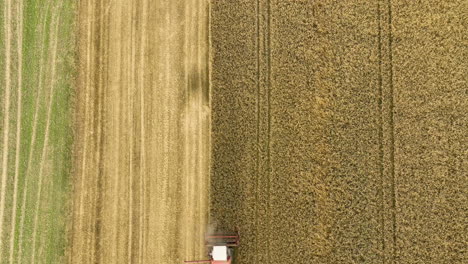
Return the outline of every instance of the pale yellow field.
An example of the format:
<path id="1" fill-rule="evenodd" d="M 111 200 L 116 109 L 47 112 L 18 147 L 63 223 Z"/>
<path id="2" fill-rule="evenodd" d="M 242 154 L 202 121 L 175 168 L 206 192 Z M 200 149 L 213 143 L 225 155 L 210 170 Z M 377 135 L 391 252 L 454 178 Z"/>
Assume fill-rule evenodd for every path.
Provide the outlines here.
<path id="1" fill-rule="evenodd" d="M 73 223 L 71 229 L 69 261 L 75 263 L 179 263 L 185 259 L 204 257 L 203 237 L 208 217 L 209 163 L 209 133 L 210 115 L 207 83 L 208 39 L 208 1 L 157 1 L 141 0 L 135 1 L 111 0 L 98 3 L 94 1 L 82 1 L 79 10 L 79 74 L 77 96 L 74 178 Z"/>

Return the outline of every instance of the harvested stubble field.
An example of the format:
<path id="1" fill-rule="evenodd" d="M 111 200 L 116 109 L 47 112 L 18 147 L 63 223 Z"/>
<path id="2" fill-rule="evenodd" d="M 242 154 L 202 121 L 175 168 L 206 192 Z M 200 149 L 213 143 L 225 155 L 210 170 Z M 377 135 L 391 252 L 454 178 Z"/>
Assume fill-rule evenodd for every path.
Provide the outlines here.
<path id="1" fill-rule="evenodd" d="M 208 218 L 209 158 L 210 128 L 209 101 L 207 85 L 208 49 L 208 1 L 195 1 L 107 0 L 103 1 L 82 0 L 79 6 L 79 69 L 77 89 L 73 209 L 68 258 L 70 263 L 180 263 L 186 258 L 204 258 L 203 236 Z"/>
<path id="2" fill-rule="evenodd" d="M 210 30 L 211 37 L 212 143 L 211 216 L 220 228 L 232 229 L 239 225 L 242 236 L 237 263 L 464 263 L 468 260 L 466 222 L 468 218 L 468 150 L 467 35 L 467 7 L 465 1 L 402 1 L 398 0 L 360 1 L 291 1 L 269 0 L 245 1 L 217 0 L 212 3 Z"/>

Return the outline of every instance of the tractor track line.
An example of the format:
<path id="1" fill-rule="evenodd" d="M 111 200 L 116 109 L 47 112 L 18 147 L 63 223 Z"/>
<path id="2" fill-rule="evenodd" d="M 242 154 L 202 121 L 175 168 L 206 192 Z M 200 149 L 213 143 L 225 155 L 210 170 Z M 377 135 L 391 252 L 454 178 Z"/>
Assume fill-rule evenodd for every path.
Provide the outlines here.
<path id="1" fill-rule="evenodd" d="M 18 14 L 18 22 L 17 26 L 18 42 L 17 46 L 18 62 L 18 82 L 17 117 L 16 140 L 16 149 L 15 166 L 13 198 L 12 206 L 12 210 L 11 217 L 12 217 L 11 224 L 10 235 L 11 233 L 9 251 L 9 262 L 13 264 L 14 250 L 14 245 L 16 224 L 16 220 L 17 206 L 16 207 L 17 199 L 18 188 L 19 166 L 20 155 L 21 145 L 20 146 L 21 139 L 21 130 L 22 108 L 22 61 L 23 33 L 22 29 L 23 27 L 23 4 L 22 0 L 17 2 Z"/>
<path id="2" fill-rule="evenodd" d="M 256 142 L 257 146 L 256 161 L 256 167 L 255 188 L 254 186 L 255 194 L 254 216 L 255 218 L 255 254 L 254 258 L 255 262 L 259 262 L 258 259 L 258 247 L 259 241 L 258 242 L 259 233 L 258 235 L 259 225 L 258 212 L 259 196 L 258 191 L 259 187 L 260 163 L 260 104 L 260 13 L 260 0 L 256 0 L 256 51 L 257 55 L 256 62 L 256 76 L 257 74 L 256 83 L 256 117 L 257 121 L 256 128 Z"/>
<path id="3" fill-rule="evenodd" d="M 45 50 L 47 49 L 44 45 L 46 38 L 47 13 L 49 12 L 50 2 L 45 8 L 45 11 L 40 13 L 45 14 L 42 16 L 41 14 L 42 28 L 40 32 L 44 35 L 41 42 L 41 47 L 40 64 L 38 80 L 38 87 L 36 97 L 32 131 L 31 140 L 29 147 L 29 152 L 25 176 L 23 192 L 21 209 L 21 213 L 19 233 L 19 246 L 18 263 L 21 263 L 22 257 L 22 246 L 24 227 L 24 223 L 26 212 L 26 207 L 27 197 L 29 182 L 29 176 L 31 169 L 33 157 L 34 150 L 34 146 L 36 142 L 37 127 L 39 112 L 39 101 L 41 97 L 43 86 L 44 67 L 41 66 L 44 64 Z"/>
<path id="4" fill-rule="evenodd" d="M 130 40 L 131 46 L 129 54 L 129 61 L 130 65 L 129 74 L 129 81 L 130 81 L 128 98 L 130 110 L 128 113 L 128 116 L 130 124 L 130 136 L 129 143 L 130 141 L 129 156 L 129 174 L 128 178 L 129 182 L 129 197 L 128 210 L 129 214 L 128 221 L 128 248 L 127 257 L 128 263 L 132 263 L 133 234 L 133 206 L 134 202 L 133 191 L 133 177 L 134 169 L 133 171 L 134 147 L 134 120 L 133 113 L 135 106 L 133 95 L 133 91 L 135 88 L 135 33 L 136 19 L 134 1 L 131 5 L 130 20 Z"/>
<path id="5" fill-rule="evenodd" d="M 104 57 L 106 50 L 104 46 L 104 30 L 105 32 L 104 22 L 105 14 L 102 14 L 103 6 L 103 2 L 100 2 L 97 11 L 99 18 L 97 22 L 97 33 L 98 37 L 96 40 L 96 51 L 97 59 L 99 66 L 97 71 L 96 69 L 94 79 L 98 81 L 94 107 L 97 114 L 97 121 L 95 124 L 97 132 L 96 145 L 98 148 L 96 154 L 97 167 L 96 176 L 96 190 L 94 200 L 95 206 L 94 210 L 95 216 L 93 220 L 94 224 L 93 234 L 94 236 L 93 252 L 94 256 L 94 263 L 101 263 L 102 251 L 101 242 L 102 244 L 102 213 L 103 191 L 104 191 L 103 184 L 104 165 L 103 161 L 104 135 L 104 106 L 103 99 L 105 95 L 105 79 L 106 77 L 103 68 L 107 68 L 104 64 Z"/>
<path id="6" fill-rule="evenodd" d="M 100 49 L 99 45 L 100 41 L 100 30 L 99 32 L 100 15 L 98 5 L 101 2 L 91 1 L 93 19 L 92 22 L 93 27 L 91 28 L 92 34 L 91 42 L 89 44 L 91 48 L 91 71 L 90 75 L 92 96 L 90 101 L 91 117 L 90 121 L 92 134 L 91 134 L 90 139 L 93 153 L 88 172 L 92 176 L 89 181 L 88 190 L 91 190 L 87 203 L 89 212 L 88 227 L 91 235 L 87 237 L 88 241 L 86 253 L 88 253 L 89 263 L 96 263 L 97 257 L 97 249 L 99 246 L 99 242 L 96 238 L 98 229 L 96 229 L 97 223 L 97 205 L 96 203 L 99 190 L 97 189 L 99 174 L 98 176 L 99 154 L 99 141 L 100 135 L 99 129 L 100 115 L 99 111 L 100 81 L 100 65 L 99 56 Z"/>
<path id="7" fill-rule="evenodd" d="M 144 233 L 144 221 L 146 213 L 145 210 L 145 189 L 144 180 L 146 175 L 145 170 L 146 166 L 145 165 L 146 154 L 145 143 L 145 111 L 144 91 L 145 85 L 144 86 L 145 74 L 145 58 L 144 56 L 146 44 L 146 32 L 147 6 L 147 2 L 148 1 L 144 0 L 142 10 L 143 10 L 142 19 L 142 25 L 140 57 L 140 121 L 141 137 L 140 148 L 141 146 L 140 165 L 140 219 L 139 244 L 140 248 L 139 255 L 140 253 L 139 259 L 140 263 L 144 263 L 144 247 L 143 247 L 145 238 Z"/>
<path id="8" fill-rule="evenodd" d="M 170 84 L 169 80 L 170 72 L 170 67 L 164 67 L 164 73 L 162 79 L 163 83 L 165 84 L 162 90 L 162 96 L 163 98 L 161 106 L 161 114 L 162 132 L 161 130 L 162 137 L 163 153 L 170 153 L 169 149 L 171 144 L 172 135 L 170 133 L 169 106 L 171 101 L 170 92 L 167 88 Z M 168 212 L 168 204 L 167 199 L 169 191 L 169 182 L 170 180 L 168 176 L 170 173 L 169 165 L 169 161 L 172 155 L 167 155 L 162 158 L 162 163 L 161 170 L 162 180 L 160 196 L 160 201 L 163 201 L 163 205 L 161 207 L 163 212 Z M 161 227 L 166 229 L 162 232 L 162 236 L 160 237 L 160 244 L 164 244 L 161 241 L 165 238 L 167 238 L 167 235 L 170 231 L 167 230 L 167 219 L 163 214 L 161 223 Z M 166 52 L 164 55 L 164 59 L 165 65 L 170 65 L 169 54 L 169 49 L 166 44 L 164 48 Z M 168 26 L 170 23 L 170 16 L 171 14 L 169 10 L 166 15 L 167 19 L 165 19 L 165 26 Z M 160 245 L 161 251 L 160 255 L 164 254 L 164 247 Z"/>
<path id="9" fill-rule="evenodd" d="M 377 4 L 378 24 L 378 55 L 379 61 L 378 68 L 379 72 L 378 79 L 378 93 L 379 99 L 378 103 L 379 119 L 378 131 L 379 137 L 379 158 L 380 164 L 379 168 L 380 180 L 380 194 L 381 206 L 380 225 L 382 232 L 381 238 L 382 262 L 384 264 L 386 261 L 386 256 L 385 249 L 386 251 L 385 236 L 385 210 L 384 187 L 384 149 L 383 134 L 384 126 L 383 117 L 384 113 L 383 102 L 384 98 L 383 93 L 383 79 L 382 72 L 383 68 L 382 63 L 382 27 L 381 23 L 382 17 L 380 0 Z"/>
<path id="10" fill-rule="evenodd" d="M 34 214 L 35 215 L 33 231 L 32 236 L 33 236 L 32 243 L 33 247 L 32 250 L 31 263 L 35 263 L 36 242 L 37 232 L 37 226 L 39 214 L 39 209 L 41 202 L 42 191 L 43 171 L 47 153 L 49 137 L 51 116 L 52 112 L 52 107 L 54 98 L 56 65 L 57 50 L 58 42 L 58 34 L 61 15 L 61 4 L 57 9 L 57 16 L 55 20 L 55 27 L 54 34 L 52 35 L 54 42 L 52 52 L 52 62 L 51 64 L 52 68 L 51 72 L 50 91 L 50 98 L 48 104 L 45 134 L 44 141 L 40 163 L 39 176 L 38 188 L 36 208 Z"/>
<path id="11" fill-rule="evenodd" d="M 139 54 L 140 45 L 138 36 L 139 30 L 136 19 L 134 19 L 133 25 L 133 29 L 132 59 L 131 63 L 132 67 L 132 80 L 134 93 L 132 95 L 134 105 L 132 109 L 133 114 L 132 137 L 131 136 L 132 146 L 131 150 L 133 154 L 132 160 L 134 169 L 134 175 L 131 180 L 133 189 L 132 190 L 132 215 L 131 219 L 132 233 L 131 232 L 132 241 L 130 257 L 130 262 L 135 263 L 139 258 L 140 247 L 139 243 L 140 230 L 139 221 L 141 212 L 139 210 L 141 201 L 136 198 L 139 193 L 140 184 L 139 178 L 141 175 L 141 168 L 137 166 L 140 161 L 134 162 L 136 159 L 141 158 L 141 153 L 138 153 L 139 149 L 137 150 L 138 145 L 134 137 L 139 134 L 137 132 L 140 110 L 140 106 L 141 102 L 138 101 L 139 97 L 139 68 L 137 62 L 137 57 Z M 132 8 L 133 17 L 138 18 L 140 9 L 139 5 L 140 1 L 136 1 L 136 3 Z"/>
<path id="12" fill-rule="evenodd" d="M 91 36 L 88 43 L 89 47 L 89 72 L 88 72 L 90 95 L 88 108 L 90 109 L 89 121 L 90 125 L 88 130 L 92 131 L 88 137 L 90 146 L 90 150 L 94 153 L 91 155 L 85 153 L 85 158 L 90 156 L 89 160 L 88 169 L 83 172 L 90 176 L 88 184 L 85 189 L 89 192 L 86 198 L 86 208 L 84 213 L 87 217 L 85 219 L 85 227 L 90 235 L 85 236 L 86 242 L 85 253 L 88 258 L 88 263 L 94 263 L 95 257 L 95 242 L 96 238 L 95 229 L 95 222 L 96 212 L 95 208 L 96 194 L 97 191 L 95 177 L 96 179 L 96 164 L 98 137 L 97 126 L 99 115 L 96 111 L 96 104 L 99 95 L 96 87 L 98 85 L 96 77 L 99 70 L 96 63 L 98 54 L 96 43 L 96 38 L 98 38 L 98 32 L 96 29 L 96 25 L 99 21 L 95 18 L 97 17 L 96 5 L 99 4 L 95 1 L 90 0 L 88 6 L 89 13 L 87 17 L 91 16 L 95 19 L 91 19 L 89 31 Z"/>
<path id="13" fill-rule="evenodd" d="M 107 114 L 107 113 L 111 111 L 106 111 L 106 108 L 104 104 L 110 96 L 109 94 L 113 92 L 111 88 L 110 79 L 111 74 L 109 74 L 110 70 L 110 55 L 109 57 L 110 49 L 110 38 L 112 30 L 111 27 L 110 18 L 111 14 L 110 13 L 113 2 L 114 1 L 110 0 L 105 7 L 103 6 L 104 13 L 102 18 L 103 26 L 106 30 L 105 39 L 105 43 L 104 41 L 105 46 L 104 50 L 106 51 L 105 64 L 105 81 L 106 87 L 109 87 L 109 89 L 104 90 L 102 99 L 103 105 L 102 107 L 103 111 L 103 119 L 111 121 Z M 101 162 L 103 169 L 103 174 L 105 170 L 106 171 L 105 167 L 105 163 L 106 159 L 101 158 Z M 101 142 L 101 149 L 104 154 L 104 139 Z M 102 135 L 103 139 L 110 138 L 106 135 Z M 109 130 L 105 130 L 103 131 L 109 131 L 106 133 L 113 134 Z M 103 220 L 105 226 L 109 225 Z M 113 248 L 109 248 L 108 252 Z M 105 141 L 110 143 L 110 140 Z M 118 174 L 113 174 L 116 175 L 118 178 Z M 107 188 L 110 190 L 112 188 Z M 111 109 L 114 111 L 114 108 Z M 104 198 L 101 199 L 104 201 Z M 104 258 L 104 255 L 101 256 Z M 108 247 L 108 245 L 105 246 Z"/>
<path id="14" fill-rule="evenodd" d="M 6 188 L 7 179 L 9 146 L 8 142 L 9 130 L 9 117 L 11 81 L 10 77 L 11 73 L 11 45 L 12 33 L 11 26 L 12 28 L 11 15 L 11 0 L 6 0 L 5 5 L 5 18 L 4 22 L 5 32 L 5 95 L 4 93 L 5 100 L 5 111 L 4 120 L 3 142 L 2 165 L 1 187 L 0 210 L 0 259 L 2 259 L 3 245 L 3 232 L 4 212 L 5 208 Z"/>
<path id="15" fill-rule="evenodd" d="M 393 76 L 394 76 L 393 69 L 393 44 L 392 21 L 392 0 L 388 0 L 388 32 L 389 62 L 390 66 L 389 70 L 390 92 L 390 103 L 389 107 L 390 109 L 389 122 L 391 126 L 390 135 L 390 162 L 391 184 L 392 194 L 391 192 L 392 211 L 393 247 L 392 251 L 393 255 L 393 262 L 396 263 L 397 259 L 397 240 L 396 205 L 396 187 L 395 164 L 395 135 L 394 112 L 395 104 Z"/>

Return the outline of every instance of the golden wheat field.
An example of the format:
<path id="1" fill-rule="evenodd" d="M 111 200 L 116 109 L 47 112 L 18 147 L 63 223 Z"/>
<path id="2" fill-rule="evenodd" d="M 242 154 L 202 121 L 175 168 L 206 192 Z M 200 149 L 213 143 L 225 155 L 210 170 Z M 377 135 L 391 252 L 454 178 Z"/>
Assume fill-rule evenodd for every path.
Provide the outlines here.
<path id="1" fill-rule="evenodd" d="M 468 260 L 466 231 L 468 176 L 467 127 L 468 116 L 466 27 L 467 7 L 463 1 L 282 1 L 278 0 L 234 1 L 212 1 L 210 32 L 211 36 L 212 132 L 212 204 L 211 217 L 222 227 L 231 229 L 238 225 L 242 235 L 237 263 L 463 263 Z"/>

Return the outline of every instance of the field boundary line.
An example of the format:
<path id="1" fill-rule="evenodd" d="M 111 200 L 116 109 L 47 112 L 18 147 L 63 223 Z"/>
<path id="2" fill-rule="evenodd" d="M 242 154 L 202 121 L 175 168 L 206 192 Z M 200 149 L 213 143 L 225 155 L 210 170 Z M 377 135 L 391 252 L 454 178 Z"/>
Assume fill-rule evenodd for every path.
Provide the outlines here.
<path id="1" fill-rule="evenodd" d="M 5 91 L 5 109 L 4 124 L 3 139 L 2 170 L 0 196 L 0 259 L 2 259 L 3 245 L 3 228 L 4 216 L 6 193 L 6 186 L 7 180 L 9 145 L 8 139 L 9 133 L 9 117 L 11 80 L 10 79 L 11 71 L 10 67 L 11 61 L 11 40 L 12 36 L 11 27 L 11 0 L 6 0 L 4 9 L 5 15 L 4 23 L 6 40 L 5 41 Z"/>
<path id="2" fill-rule="evenodd" d="M 51 116 L 55 89 L 55 83 L 56 63 L 58 40 L 58 34 L 61 15 L 61 10 L 62 4 L 57 9 L 57 16 L 55 21 L 54 42 L 52 52 L 53 53 L 51 66 L 52 66 L 51 74 L 51 78 L 50 97 L 47 111 L 47 116 L 44 143 L 40 163 L 38 188 L 37 201 L 35 211 L 35 215 L 33 231 L 33 236 L 32 243 L 33 247 L 32 250 L 31 263 L 35 264 L 35 260 L 37 229 L 37 225 L 39 214 L 39 209 L 41 202 L 43 174 L 44 165 L 45 161 L 45 157 L 47 153 L 49 137 Z"/>
<path id="3" fill-rule="evenodd" d="M 16 142 L 16 149 L 15 166 L 13 198 L 12 206 L 11 221 L 11 228 L 10 247 L 9 262 L 13 264 L 14 252 L 14 245 L 16 225 L 17 201 L 18 186 L 19 168 L 19 164 L 21 145 L 21 130 L 22 108 L 22 63 L 23 31 L 22 32 L 23 24 L 23 2 L 18 0 L 17 4 L 19 17 L 18 18 L 17 30 L 18 38 L 17 50 L 18 58 L 18 82 L 17 117 Z"/>

